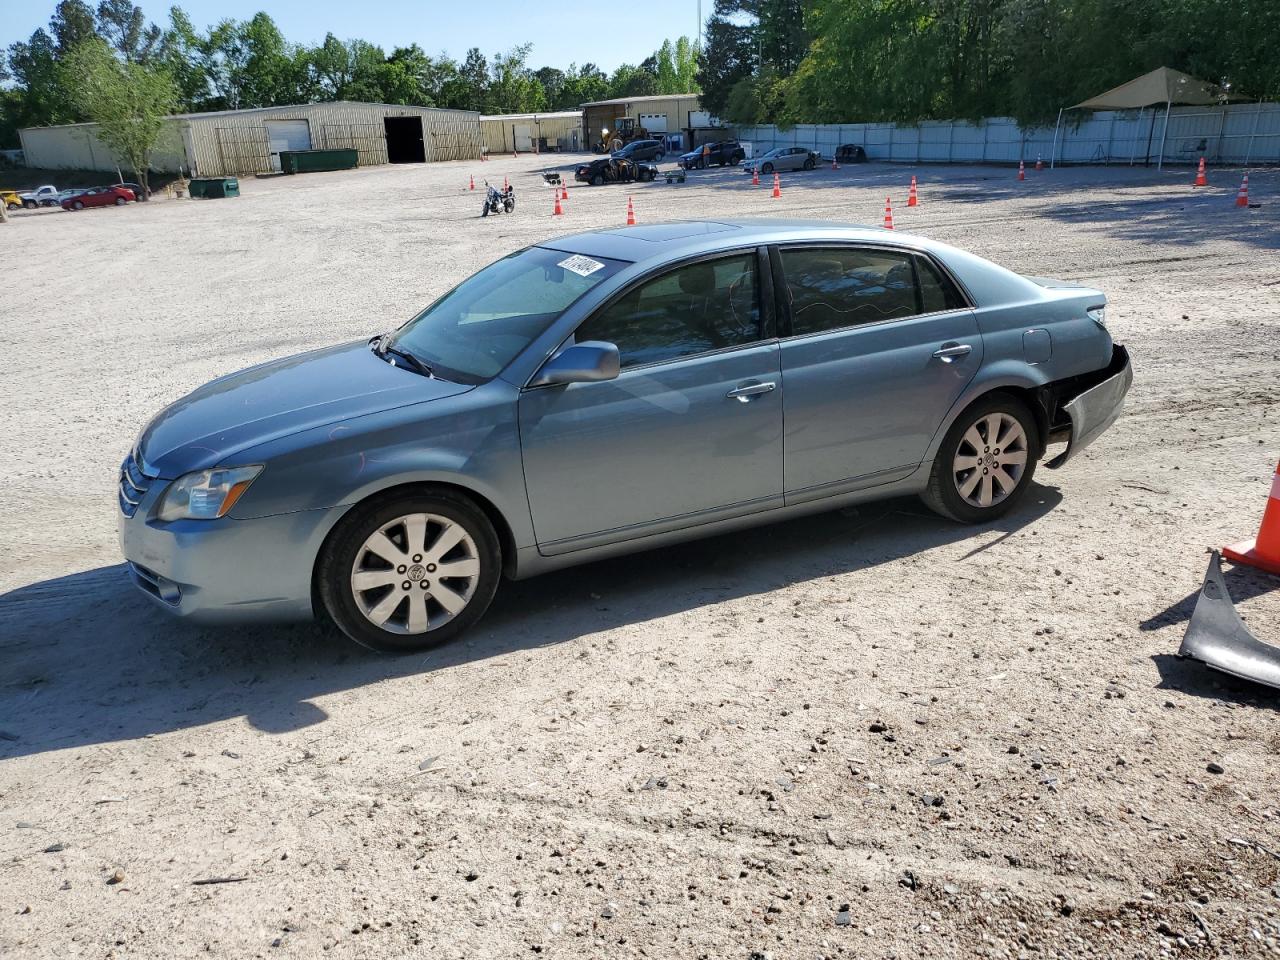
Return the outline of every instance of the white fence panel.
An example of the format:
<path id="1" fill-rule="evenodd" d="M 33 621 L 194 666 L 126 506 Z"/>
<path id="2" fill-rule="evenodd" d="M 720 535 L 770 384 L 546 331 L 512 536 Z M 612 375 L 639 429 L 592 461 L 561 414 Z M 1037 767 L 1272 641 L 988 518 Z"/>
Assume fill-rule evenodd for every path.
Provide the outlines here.
<path id="1" fill-rule="evenodd" d="M 739 138 L 753 143 L 756 156 L 778 146 L 808 146 L 831 158 L 842 143 L 863 145 L 870 159 L 894 162 L 925 163 L 1031 163 L 1102 164 L 1167 163 L 1197 163 L 1201 155 L 1214 164 L 1280 163 L 1280 103 L 1248 103 L 1215 108 L 1192 107 L 1174 108 L 1167 117 L 1164 108 L 1086 113 L 1067 111 L 1057 132 L 1052 126 L 1023 128 L 1010 118 L 990 118 L 980 121 L 931 121 L 918 124 L 870 123 L 831 125 L 800 124 L 785 131 L 771 125 L 737 128 Z"/>

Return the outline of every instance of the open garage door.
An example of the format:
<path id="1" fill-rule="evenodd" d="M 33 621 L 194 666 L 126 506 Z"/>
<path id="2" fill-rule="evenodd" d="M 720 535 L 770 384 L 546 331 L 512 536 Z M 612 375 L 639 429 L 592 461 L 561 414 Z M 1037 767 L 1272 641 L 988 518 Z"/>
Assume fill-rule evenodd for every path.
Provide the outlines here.
<path id="1" fill-rule="evenodd" d="M 384 118 L 388 162 L 393 164 L 404 163 L 422 163 L 426 161 L 426 150 L 421 116 L 389 117 Z"/>
<path id="2" fill-rule="evenodd" d="M 308 120 L 269 120 L 263 122 L 266 129 L 272 169 L 277 171 L 281 170 L 280 151 L 310 150 L 312 145 Z"/>

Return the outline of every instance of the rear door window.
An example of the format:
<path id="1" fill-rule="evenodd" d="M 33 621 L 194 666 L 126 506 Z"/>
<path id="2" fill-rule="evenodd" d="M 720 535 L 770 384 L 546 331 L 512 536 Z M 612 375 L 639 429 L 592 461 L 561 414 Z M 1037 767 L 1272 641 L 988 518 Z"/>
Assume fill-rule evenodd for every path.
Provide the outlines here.
<path id="1" fill-rule="evenodd" d="M 804 335 L 909 317 L 923 312 L 911 253 L 868 248 L 833 247 L 829 248 L 783 248 L 780 253 L 791 310 L 792 335 Z"/>

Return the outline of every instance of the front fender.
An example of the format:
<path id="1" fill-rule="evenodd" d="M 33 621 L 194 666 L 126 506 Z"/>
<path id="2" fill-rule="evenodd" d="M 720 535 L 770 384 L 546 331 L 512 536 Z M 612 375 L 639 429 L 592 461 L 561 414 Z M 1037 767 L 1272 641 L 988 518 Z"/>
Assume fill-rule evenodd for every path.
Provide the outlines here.
<path id="1" fill-rule="evenodd" d="M 303 510 L 350 506 L 392 487 L 418 483 L 438 483 L 454 485 L 488 501 L 503 516 L 517 547 L 534 544 L 532 524 L 525 490 L 516 412 L 517 389 L 496 379 L 469 392 L 404 409 L 383 412 L 308 431 L 251 448 L 242 454 L 243 461 L 265 463 L 265 469 L 230 514 L 245 519 Z"/>

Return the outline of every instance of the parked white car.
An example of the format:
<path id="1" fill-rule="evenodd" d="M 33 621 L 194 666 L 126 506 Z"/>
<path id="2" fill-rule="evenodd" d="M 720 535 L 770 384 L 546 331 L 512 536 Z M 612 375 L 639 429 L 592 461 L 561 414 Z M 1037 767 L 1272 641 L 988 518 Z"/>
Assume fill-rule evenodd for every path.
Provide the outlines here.
<path id="1" fill-rule="evenodd" d="M 58 205 L 61 201 L 60 192 L 55 185 L 43 185 L 33 191 L 20 194 L 24 207 L 29 209 L 41 206 Z"/>

